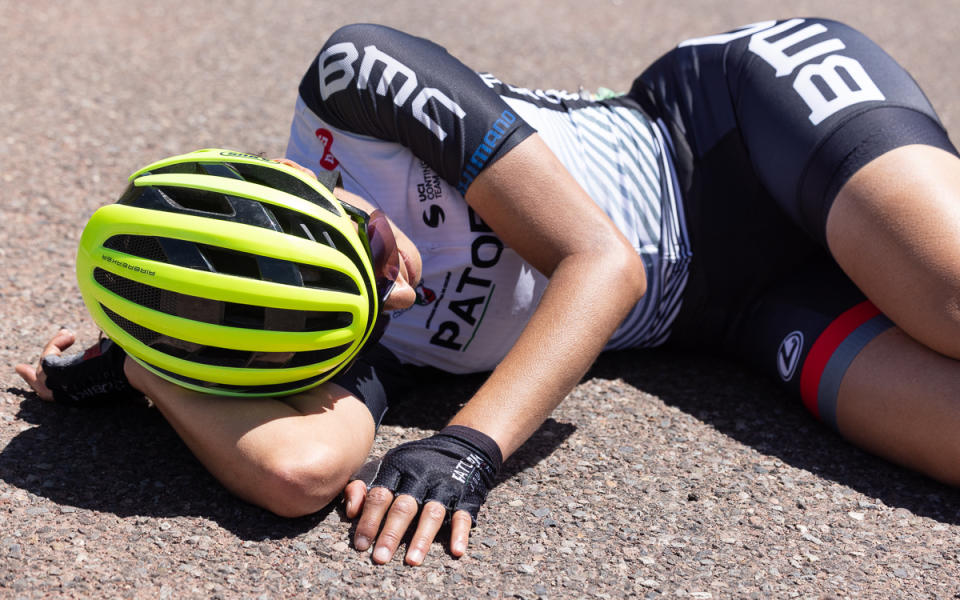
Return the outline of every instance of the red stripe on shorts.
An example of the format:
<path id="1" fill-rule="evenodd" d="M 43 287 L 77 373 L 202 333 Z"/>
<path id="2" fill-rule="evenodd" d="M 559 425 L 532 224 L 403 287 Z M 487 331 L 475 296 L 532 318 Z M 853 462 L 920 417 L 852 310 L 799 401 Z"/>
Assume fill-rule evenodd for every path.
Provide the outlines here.
<path id="1" fill-rule="evenodd" d="M 818 393 L 821 377 L 831 357 L 838 347 L 853 331 L 872 318 L 881 313 L 870 301 L 863 301 L 842 313 L 824 330 L 816 340 L 810 350 L 802 368 L 800 385 L 801 397 L 807 409 L 819 419 Z"/>

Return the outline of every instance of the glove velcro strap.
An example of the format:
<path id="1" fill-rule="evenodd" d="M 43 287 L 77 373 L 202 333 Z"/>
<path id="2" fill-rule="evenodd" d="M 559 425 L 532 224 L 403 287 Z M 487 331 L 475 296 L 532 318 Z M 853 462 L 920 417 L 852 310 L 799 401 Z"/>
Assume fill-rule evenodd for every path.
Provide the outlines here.
<path id="1" fill-rule="evenodd" d="M 484 457 L 494 469 L 495 473 L 499 472 L 503 462 L 502 453 L 497 443 L 491 438 L 485 434 L 479 431 L 469 427 L 458 425 L 450 425 L 439 431 L 437 435 L 444 435 L 455 438 L 467 444 L 472 447 Z"/>

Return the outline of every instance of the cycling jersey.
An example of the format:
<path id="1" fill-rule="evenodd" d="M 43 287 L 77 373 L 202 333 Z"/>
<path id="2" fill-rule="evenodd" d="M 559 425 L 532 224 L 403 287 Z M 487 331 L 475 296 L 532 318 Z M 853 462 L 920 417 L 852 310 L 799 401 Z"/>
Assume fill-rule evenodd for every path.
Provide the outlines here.
<path id="1" fill-rule="evenodd" d="M 654 346 L 665 342 L 722 352 L 758 365 L 801 394 L 812 411 L 831 423 L 839 381 L 853 357 L 869 340 L 891 325 L 839 270 L 825 249 L 825 221 L 835 195 L 856 170 L 889 150 L 909 144 L 928 144 L 957 154 L 931 106 L 909 74 L 864 35 L 840 23 L 815 19 L 760 22 L 734 31 L 683 42 L 644 72 L 625 96 L 601 100 L 557 90 L 531 90 L 505 84 L 492 75 L 473 72 L 433 43 L 380 26 L 358 25 L 341 28 L 326 43 L 302 80 L 287 156 L 316 171 L 340 169 L 345 187 L 386 211 L 422 251 L 423 277 L 415 307 L 394 313 L 382 341 L 402 362 L 432 366 L 456 373 L 492 369 L 513 344 L 543 294 L 547 280 L 508 247 L 468 207 L 463 196 L 480 172 L 536 131 L 596 203 L 634 245 L 645 266 L 649 290 L 612 337 L 607 348 Z"/>
<path id="2" fill-rule="evenodd" d="M 340 168 L 345 188 L 384 210 L 419 248 L 423 259 L 423 275 L 417 303 L 409 310 L 394 312 L 382 342 L 404 362 L 437 367 L 454 373 L 491 370 L 511 347 L 542 296 L 547 280 L 501 241 L 466 204 L 463 197 L 476 175 L 535 130 L 644 258 L 649 291 L 610 340 L 608 348 L 657 345 L 665 341 L 682 296 L 689 250 L 664 135 L 630 97 L 596 101 L 562 91 L 533 91 L 504 84 L 490 74 L 476 74 L 433 43 L 375 24 L 343 27 L 327 41 L 302 81 L 286 156 L 314 170 Z"/>

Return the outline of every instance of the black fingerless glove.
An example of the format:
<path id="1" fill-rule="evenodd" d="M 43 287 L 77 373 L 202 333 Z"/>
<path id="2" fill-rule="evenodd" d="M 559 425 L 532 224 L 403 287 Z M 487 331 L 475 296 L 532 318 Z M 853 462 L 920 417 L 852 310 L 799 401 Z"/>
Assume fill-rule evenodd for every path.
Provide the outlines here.
<path id="1" fill-rule="evenodd" d="M 120 347 L 107 338 L 103 338 L 95 345 L 83 352 L 65 356 L 47 355 L 42 360 L 42 369 L 46 376 L 45 384 L 53 393 L 53 397 L 55 402 L 75 405 L 108 402 L 142 398 L 142 394 L 132 387 L 124 373 L 123 366 L 126 354 Z"/>
<path id="2" fill-rule="evenodd" d="M 493 485 L 495 477 L 502 465 L 502 454 L 495 441 L 483 433 L 468 427 L 453 425 L 445 428 L 430 438 L 405 443 L 391 450 L 384 455 L 377 473 L 370 487 L 384 487 L 398 495 L 407 494 L 415 498 L 420 505 L 434 500 L 442 504 L 448 509 L 447 519 L 457 510 L 464 510 L 469 513 L 475 526 L 479 509 Z"/>

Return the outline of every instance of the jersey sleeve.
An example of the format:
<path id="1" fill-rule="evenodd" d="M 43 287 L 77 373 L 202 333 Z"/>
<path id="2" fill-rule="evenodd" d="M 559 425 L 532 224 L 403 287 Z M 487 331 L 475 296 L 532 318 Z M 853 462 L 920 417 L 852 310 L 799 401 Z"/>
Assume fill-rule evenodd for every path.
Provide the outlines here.
<path id="1" fill-rule="evenodd" d="M 378 430 L 388 409 L 391 399 L 409 389 L 412 385 L 409 371 L 403 367 L 397 357 L 378 342 L 364 349 L 349 369 L 334 376 L 330 381 L 345 389 L 364 404 L 370 412 Z"/>
<path id="2" fill-rule="evenodd" d="M 434 43 L 384 26 L 357 23 L 340 28 L 327 41 L 303 78 L 299 88 L 300 98 L 320 119 L 340 130 L 401 144 L 409 149 L 463 194 L 479 173 L 532 133 L 534 129 L 524 121 L 472 70 Z"/>

